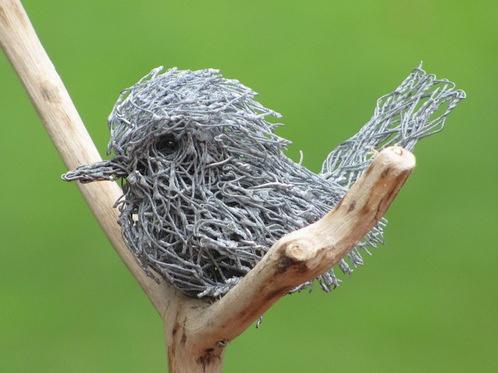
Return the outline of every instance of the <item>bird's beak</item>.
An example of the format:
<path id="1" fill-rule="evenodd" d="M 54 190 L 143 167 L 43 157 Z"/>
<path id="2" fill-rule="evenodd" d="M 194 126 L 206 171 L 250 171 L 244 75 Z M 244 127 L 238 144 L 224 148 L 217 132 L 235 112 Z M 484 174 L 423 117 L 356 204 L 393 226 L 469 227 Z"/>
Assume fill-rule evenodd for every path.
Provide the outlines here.
<path id="1" fill-rule="evenodd" d="M 118 159 L 111 159 L 113 160 L 103 161 L 88 165 L 84 165 L 66 173 L 61 176 L 62 180 L 67 181 L 72 181 L 76 180 L 85 183 L 96 181 L 114 180 L 118 178 L 126 177 L 128 173 L 126 169 L 121 164 Z"/>

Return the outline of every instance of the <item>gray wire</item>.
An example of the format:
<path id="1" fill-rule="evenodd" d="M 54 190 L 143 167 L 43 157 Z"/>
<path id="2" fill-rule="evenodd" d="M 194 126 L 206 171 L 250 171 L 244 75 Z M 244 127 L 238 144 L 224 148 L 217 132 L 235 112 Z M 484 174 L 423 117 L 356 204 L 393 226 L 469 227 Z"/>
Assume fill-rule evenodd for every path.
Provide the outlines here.
<path id="1" fill-rule="evenodd" d="M 441 130 L 447 116 L 464 96 L 463 91 L 454 89 L 454 84 L 425 73 L 420 66 L 412 72 L 395 91 L 380 98 L 372 118 L 356 135 L 341 144 L 327 158 L 319 175 L 290 159 L 284 153 L 289 141 L 276 135 L 274 131 L 281 123 L 266 118 L 280 118 L 279 114 L 263 106 L 254 99 L 257 94 L 237 81 L 223 78 L 217 70 L 184 71 L 172 69 L 162 73 L 162 68 L 155 69 L 133 86 L 121 92 L 109 118 L 111 137 L 107 152 L 114 155 L 110 160 L 80 167 L 62 176 L 64 180 L 86 182 L 105 180 L 122 180 L 123 196 L 116 204 L 120 213 L 119 220 L 126 243 L 146 272 L 152 276 L 152 269 L 172 285 L 189 296 L 216 298 L 223 295 L 257 264 L 274 242 L 287 233 L 316 221 L 336 205 L 370 162 L 373 149 L 378 150 L 395 143 L 412 150 L 418 140 Z M 382 243 L 386 220 L 382 219 L 338 265 L 342 272 L 351 274 L 352 268 L 363 264 L 362 254 Z M 327 292 L 341 283 L 332 269 L 317 278 L 322 288 Z M 312 285 L 307 282 L 295 290 Z"/>

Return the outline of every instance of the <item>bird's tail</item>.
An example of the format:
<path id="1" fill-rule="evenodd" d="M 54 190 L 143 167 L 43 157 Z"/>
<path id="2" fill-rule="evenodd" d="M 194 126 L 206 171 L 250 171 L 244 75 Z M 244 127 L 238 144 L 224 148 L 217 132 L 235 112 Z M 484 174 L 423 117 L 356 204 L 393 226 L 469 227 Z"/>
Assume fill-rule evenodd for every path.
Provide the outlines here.
<path id="1" fill-rule="evenodd" d="M 352 137 L 342 143 L 330 153 L 323 164 L 321 172 L 322 177 L 333 180 L 346 188 L 350 187 L 368 166 L 375 151 L 379 151 L 388 146 L 396 144 L 409 150 L 413 149 L 419 139 L 437 133 L 443 129 L 446 118 L 461 100 L 465 98 L 465 91 L 455 89 L 455 84 L 445 79 L 437 79 L 435 75 L 426 73 L 420 65 L 392 92 L 385 95 L 378 99 L 372 118 Z"/>
<path id="2" fill-rule="evenodd" d="M 409 150 L 413 149 L 419 139 L 436 133 L 443 129 L 446 118 L 461 100 L 465 98 L 465 92 L 455 89 L 455 84 L 445 79 L 440 80 L 434 75 L 428 74 L 419 66 L 392 92 L 379 98 L 372 117 L 354 136 L 342 143 L 329 154 L 322 167 L 321 176 L 331 180 L 343 187 L 346 192 L 369 165 L 375 153 L 390 145 L 399 145 Z M 348 254 L 347 259 L 342 259 L 339 263 L 339 267 L 343 273 L 350 274 L 352 270 L 349 263 L 354 267 L 363 264 L 361 251 L 365 251 L 369 254 L 368 248 L 375 247 L 383 242 L 383 231 L 387 221 L 383 217 L 379 222 Z M 332 269 L 318 277 L 318 281 L 323 289 L 328 291 L 338 286 L 341 282 Z"/>

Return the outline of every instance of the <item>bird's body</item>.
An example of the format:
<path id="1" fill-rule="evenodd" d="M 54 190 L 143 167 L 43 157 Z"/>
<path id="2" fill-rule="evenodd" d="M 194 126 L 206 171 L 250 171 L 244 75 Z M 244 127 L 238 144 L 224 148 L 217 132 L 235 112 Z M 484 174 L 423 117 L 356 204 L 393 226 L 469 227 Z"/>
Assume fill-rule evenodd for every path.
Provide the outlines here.
<path id="1" fill-rule="evenodd" d="M 216 70 L 184 71 L 173 69 L 161 74 L 157 68 L 131 88 L 123 91 L 110 116 L 111 138 L 108 150 L 116 155 L 111 160 L 79 168 L 64 175 L 65 179 L 85 182 L 123 178 L 123 197 L 118 204 L 120 212 L 119 221 L 128 246 L 147 272 L 158 274 L 188 296 L 216 297 L 224 294 L 259 261 L 273 243 L 285 234 L 314 222 L 337 204 L 368 163 L 372 148 L 380 148 L 396 142 L 409 148 L 420 138 L 442 127 L 445 117 L 463 96 L 450 82 L 438 80 L 417 68 L 395 92 L 380 99 L 374 116 L 357 135 L 341 145 L 329 155 L 320 174 L 315 174 L 283 154 L 289 142 L 277 136 L 273 131 L 277 125 L 266 121 L 267 116 L 280 117 L 276 113 L 264 107 L 254 100 L 255 93 L 237 81 L 225 79 Z M 359 249 L 378 245 L 382 240 L 383 220 L 349 254 L 350 263 L 357 265 L 363 263 Z M 338 285 L 338 280 L 331 271 L 317 278 L 325 291 Z M 448 108 L 445 113 L 434 119 L 429 118 L 444 102 Z M 351 271 L 344 259 L 340 264 L 342 271 Z"/>

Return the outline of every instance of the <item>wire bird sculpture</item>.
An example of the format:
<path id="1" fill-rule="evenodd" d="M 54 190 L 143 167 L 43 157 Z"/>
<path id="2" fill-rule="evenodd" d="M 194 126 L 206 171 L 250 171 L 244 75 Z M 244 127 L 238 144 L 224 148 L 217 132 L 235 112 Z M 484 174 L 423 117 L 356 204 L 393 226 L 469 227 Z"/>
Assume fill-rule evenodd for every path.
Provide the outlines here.
<path id="1" fill-rule="evenodd" d="M 448 80 L 440 80 L 418 67 L 392 92 L 379 99 L 372 117 L 357 134 L 341 144 L 328 155 L 319 174 L 314 173 L 287 157 L 284 152 L 289 141 L 276 135 L 273 130 L 281 124 L 268 121 L 267 117 L 280 118 L 280 114 L 266 108 L 254 100 L 256 93 L 236 80 L 224 79 L 217 70 L 210 69 L 195 71 L 172 69 L 162 73 L 162 68 L 155 69 L 133 86 L 122 91 L 109 118 L 111 136 L 107 151 L 114 155 L 110 160 L 80 167 L 62 176 L 64 180 L 86 182 L 117 179 L 122 181 L 123 197 L 116 203 L 120 213 L 119 220 L 126 243 L 146 272 L 158 279 L 156 273 L 186 295 L 200 297 L 218 297 L 223 295 L 251 270 L 277 240 L 287 233 L 315 222 L 337 204 L 371 161 L 373 151 L 395 144 L 412 150 L 419 139 L 442 130 L 447 116 L 466 95 Z M 342 272 L 349 274 L 353 267 L 363 264 L 362 254 L 383 242 L 384 218 L 338 264 Z M 327 292 L 340 284 L 333 268 L 316 278 L 323 289 Z M 311 285 L 307 282 L 295 290 Z"/>

